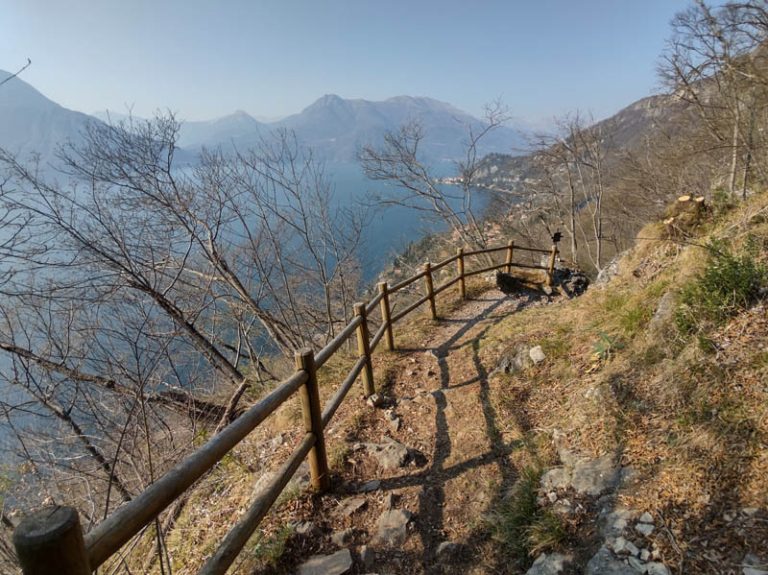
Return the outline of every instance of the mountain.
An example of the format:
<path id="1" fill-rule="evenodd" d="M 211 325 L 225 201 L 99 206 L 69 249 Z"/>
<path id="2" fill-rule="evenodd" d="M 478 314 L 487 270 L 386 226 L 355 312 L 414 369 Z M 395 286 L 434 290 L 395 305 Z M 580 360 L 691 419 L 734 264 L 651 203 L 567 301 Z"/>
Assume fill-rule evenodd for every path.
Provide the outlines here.
<path id="1" fill-rule="evenodd" d="M 232 146 L 241 149 L 255 145 L 268 130 L 265 125 L 243 111 L 237 111 L 230 115 L 210 121 L 192 121 L 183 123 L 180 134 L 179 145 L 184 148 L 194 149 L 203 147 Z"/>
<path id="2" fill-rule="evenodd" d="M 445 161 L 461 157 L 468 128 L 478 129 L 482 125 L 482 121 L 444 102 L 424 97 L 400 96 L 377 102 L 360 99 L 344 99 L 336 95 L 325 95 L 300 113 L 289 117 L 275 124 L 295 131 L 304 142 L 322 152 L 327 159 L 338 161 L 353 161 L 362 145 L 381 143 L 385 132 L 396 130 L 405 123 L 414 120 L 419 121 L 424 129 L 425 137 L 421 145 L 421 151 L 425 158 L 431 161 Z M 481 154 L 497 151 L 511 151 L 521 143 L 521 136 L 517 131 L 503 127 L 490 134 L 482 143 Z"/>
<path id="3" fill-rule="evenodd" d="M 23 158 L 33 153 L 39 153 L 43 162 L 53 161 L 57 146 L 68 141 L 77 142 L 80 138 L 81 132 L 89 122 L 97 121 L 91 116 L 65 108 L 48 99 L 34 88 L 19 78 L 13 78 L 0 87 L 0 147 Z M 0 69 L 0 82 L 12 75 Z"/>
<path id="4" fill-rule="evenodd" d="M 430 163 L 444 162 L 462 157 L 469 128 L 477 130 L 484 126 L 482 121 L 444 102 L 424 97 L 399 96 L 382 101 L 342 98 L 336 95 L 325 95 L 297 114 L 272 122 L 261 122 L 243 111 L 210 121 L 191 121 L 182 123 L 178 144 L 185 161 L 203 147 L 215 147 L 245 149 L 255 146 L 272 131 L 283 129 L 293 131 L 302 144 L 312 147 L 317 157 L 331 162 L 346 163 L 355 162 L 360 148 L 367 144 L 378 145 L 387 131 L 394 131 L 407 122 L 415 120 L 423 125 L 425 136 L 420 145 L 421 158 Z M 68 141 L 77 142 L 84 127 L 90 122 L 102 121 L 116 123 L 129 118 L 124 112 L 98 111 L 92 116 L 66 109 L 47 98 L 24 81 L 14 78 L 0 87 L 0 147 L 23 155 L 38 151 L 46 161 L 53 159 L 57 146 Z M 523 139 L 519 131 L 502 126 L 484 138 L 478 151 L 482 155 L 494 152 L 510 152 L 521 147 Z M 0 72 L 0 82 L 10 75 L 6 72 Z"/>
<path id="5" fill-rule="evenodd" d="M 275 122 L 262 123 L 242 111 L 210 122 L 188 122 L 182 126 L 180 146 L 192 148 L 223 146 L 246 148 L 258 143 L 259 139 L 275 129 L 293 130 L 302 143 L 311 147 L 319 157 L 332 162 L 354 162 L 362 145 L 381 143 L 385 132 L 396 130 L 409 120 L 418 120 L 424 128 L 425 136 L 421 149 L 426 160 L 436 162 L 455 159 L 461 156 L 468 127 L 476 129 L 482 126 L 482 121 L 446 103 L 423 97 L 400 96 L 377 102 L 360 99 L 345 99 L 335 95 L 325 95 L 300 112 Z M 497 151 L 510 151 L 520 146 L 522 139 L 518 131 L 503 127 L 490 134 L 481 145 L 481 154 Z"/>
<path id="6" fill-rule="evenodd" d="M 683 142 L 691 136 L 690 132 L 698 125 L 692 118 L 692 111 L 684 102 L 672 95 L 656 95 L 641 99 L 622 109 L 614 115 L 591 126 L 586 127 L 587 133 L 600 131 L 606 136 L 601 142 L 606 160 L 611 167 L 629 154 L 638 154 L 663 133 L 671 141 Z M 516 155 L 497 153 L 490 154 L 483 158 L 478 182 L 484 186 L 519 193 L 530 193 L 529 185 L 543 176 L 536 165 L 541 153 L 534 152 L 524 155 Z"/>

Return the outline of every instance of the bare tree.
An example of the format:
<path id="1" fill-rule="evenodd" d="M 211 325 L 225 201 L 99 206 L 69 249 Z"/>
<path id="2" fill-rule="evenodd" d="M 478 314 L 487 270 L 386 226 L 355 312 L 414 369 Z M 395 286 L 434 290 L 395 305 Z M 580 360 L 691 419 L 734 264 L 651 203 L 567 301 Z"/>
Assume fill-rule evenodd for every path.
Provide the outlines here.
<path id="1" fill-rule="evenodd" d="M 363 221 L 357 212 L 339 205 L 320 164 L 286 132 L 265 140 L 257 149 L 228 157 L 219 152 L 206 152 L 191 165 L 179 165 L 176 144 L 179 125 L 171 115 L 148 121 L 89 125 L 82 145 L 65 147 L 60 154 L 62 169 L 54 178 L 0 150 L 0 161 L 7 174 L 0 187 L 5 235 L 0 243 L 0 293 L 0 384 L 7 390 L 0 407 L 18 459 L 55 500 L 65 500 L 78 506 L 88 522 L 95 522 L 119 501 L 129 499 L 190 448 L 199 429 L 218 429 L 237 416 L 247 390 L 274 376 L 266 367 L 267 357 L 291 356 L 294 348 L 332 338 L 357 293 L 358 267 L 355 255 Z"/>
<path id="2" fill-rule="evenodd" d="M 763 44 L 768 36 L 768 4 L 763 0 L 752 0 L 744 2 L 730 2 L 714 8 L 702 0 L 696 0 L 689 8 L 677 14 L 672 22 L 673 33 L 659 67 L 660 77 L 676 94 L 695 109 L 710 138 L 710 144 L 704 147 L 704 152 L 714 158 L 718 151 L 723 154 L 722 163 L 727 166 L 727 188 L 733 196 L 737 193 L 739 174 L 742 178 L 742 195 L 745 195 L 756 149 L 762 145 L 758 137 L 756 118 L 765 114 L 766 89 L 768 80 Z"/>
<path id="3" fill-rule="evenodd" d="M 391 182 L 397 186 L 397 191 L 383 199 L 384 204 L 394 204 L 421 211 L 430 216 L 446 223 L 461 244 L 480 248 L 487 247 L 487 236 L 473 202 L 478 173 L 481 166 L 477 148 L 487 135 L 505 123 L 509 117 L 506 109 L 499 101 L 487 106 L 483 125 L 469 126 L 464 156 L 455 163 L 456 177 L 451 180 L 452 186 L 444 185 L 421 157 L 419 148 L 425 136 L 423 128 L 417 121 L 408 122 L 397 131 L 387 133 L 381 146 L 368 145 L 363 147 L 359 158 L 366 176 L 377 181 Z"/>

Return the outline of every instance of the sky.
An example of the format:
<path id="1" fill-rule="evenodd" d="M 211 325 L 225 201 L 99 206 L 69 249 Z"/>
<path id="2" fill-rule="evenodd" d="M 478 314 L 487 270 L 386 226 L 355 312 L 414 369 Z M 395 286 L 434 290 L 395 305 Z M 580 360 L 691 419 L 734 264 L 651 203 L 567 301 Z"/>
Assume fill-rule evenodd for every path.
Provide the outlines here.
<path id="1" fill-rule="evenodd" d="M 0 69 L 15 72 L 30 58 L 33 63 L 20 77 L 63 106 L 88 113 L 106 109 L 148 117 L 160 109 L 171 109 L 183 120 L 213 119 L 241 109 L 260 118 L 277 118 L 299 112 L 323 94 L 378 100 L 398 95 L 427 96 L 445 101 L 474 115 L 481 115 L 484 105 L 500 97 L 518 121 L 537 124 L 578 109 L 600 119 L 659 89 L 655 70 L 674 14 L 689 4 L 688 0 L 45 0 L 0 0 Z"/>

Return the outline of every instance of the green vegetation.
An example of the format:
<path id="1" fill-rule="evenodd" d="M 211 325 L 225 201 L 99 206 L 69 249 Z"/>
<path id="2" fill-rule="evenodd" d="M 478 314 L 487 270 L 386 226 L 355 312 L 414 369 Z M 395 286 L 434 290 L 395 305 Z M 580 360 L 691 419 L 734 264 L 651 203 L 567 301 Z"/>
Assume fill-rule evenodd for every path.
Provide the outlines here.
<path id="1" fill-rule="evenodd" d="M 294 532 L 293 528 L 289 525 L 284 525 L 275 532 L 269 535 L 259 534 L 253 537 L 249 542 L 245 551 L 250 557 L 259 567 L 263 568 L 276 565 L 284 553 L 289 539 Z"/>
<path id="2" fill-rule="evenodd" d="M 522 564 L 529 564 L 532 557 L 542 552 L 556 548 L 564 542 L 567 536 L 566 528 L 559 517 L 551 511 L 542 509 L 537 503 L 538 488 L 542 472 L 539 468 L 527 467 L 522 470 L 520 477 L 509 496 L 504 499 L 499 509 L 493 518 L 492 532 L 494 539 L 501 544 L 503 553 Z"/>
<path id="3" fill-rule="evenodd" d="M 696 278 L 684 286 L 680 295 L 680 304 L 675 314 L 675 322 L 680 332 L 686 335 L 700 333 L 706 324 L 720 324 L 740 311 L 747 308 L 758 299 L 761 290 L 768 280 L 768 268 L 757 260 L 757 242 L 750 237 L 740 254 L 733 253 L 723 242 L 711 241 L 707 246 L 709 257 L 706 267 Z"/>

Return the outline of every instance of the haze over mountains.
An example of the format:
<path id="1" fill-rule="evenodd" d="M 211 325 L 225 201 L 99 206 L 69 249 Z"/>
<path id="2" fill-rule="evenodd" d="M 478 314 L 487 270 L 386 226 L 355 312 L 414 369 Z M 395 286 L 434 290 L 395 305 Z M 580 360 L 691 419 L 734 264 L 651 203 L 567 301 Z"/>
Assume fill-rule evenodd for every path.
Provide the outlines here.
<path id="1" fill-rule="evenodd" d="M 274 122 L 260 122 L 242 110 L 215 120 L 183 122 L 178 146 L 189 151 L 196 151 L 203 147 L 216 147 L 245 149 L 254 145 L 275 129 L 294 130 L 300 142 L 313 148 L 316 155 L 329 162 L 354 163 L 360 146 L 379 143 L 387 131 L 395 130 L 409 120 L 418 120 L 424 128 L 425 138 L 420 147 L 424 160 L 431 163 L 438 163 L 460 158 L 469 127 L 477 129 L 483 124 L 480 120 L 446 103 L 423 97 L 400 96 L 377 102 L 360 99 L 344 99 L 336 95 L 325 95 L 300 112 Z M 58 144 L 68 141 L 77 142 L 86 123 L 105 121 L 118 122 L 126 117 L 124 113 L 102 112 L 91 116 L 62 107 L 19 78 L 14 78 L 0 88 L 0 147 L 25 156 L 37 151 L 45 159 L 51 159 Z M 480 154 L 495 152 L 512 153 L 523 145 L 521 132 L 506 126 L 493 132 L 483 143 Z M 9 73 L 0 70 L 0 81 L 8 77 Z"/>

